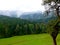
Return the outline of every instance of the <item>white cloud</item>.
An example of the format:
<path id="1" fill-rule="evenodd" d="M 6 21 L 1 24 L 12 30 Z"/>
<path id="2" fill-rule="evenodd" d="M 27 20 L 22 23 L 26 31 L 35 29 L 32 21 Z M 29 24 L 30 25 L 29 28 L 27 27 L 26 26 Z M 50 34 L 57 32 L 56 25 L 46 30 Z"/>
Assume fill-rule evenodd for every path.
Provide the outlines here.
<path id="1" fill-rule="evenodd" d="M 42 0 L 0 0 L 0 10 L 19 10 L 23 12 L 27 12 L 36 11 L 42 10 L 43 12 L 44 8 L 41 4 L 42 2 Z"/>

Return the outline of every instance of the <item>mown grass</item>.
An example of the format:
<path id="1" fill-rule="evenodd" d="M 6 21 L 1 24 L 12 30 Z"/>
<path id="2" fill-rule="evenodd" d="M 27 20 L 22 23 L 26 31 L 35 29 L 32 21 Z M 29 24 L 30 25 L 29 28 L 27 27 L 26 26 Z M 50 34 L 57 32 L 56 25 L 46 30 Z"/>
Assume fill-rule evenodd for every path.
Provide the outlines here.
<path id="1" fill-rule="evenodd" d="M 28 35 L 20 36 L 16 36 L 9 38 L 0 39 L 0 45 L 53 45 L 52 41 L 53 43 L 52 39 L 49 34 L 37 34 L 35 35 Z M 57 38 L 57 41 L 58 45 L 60 45 L 60 33 Z"/>

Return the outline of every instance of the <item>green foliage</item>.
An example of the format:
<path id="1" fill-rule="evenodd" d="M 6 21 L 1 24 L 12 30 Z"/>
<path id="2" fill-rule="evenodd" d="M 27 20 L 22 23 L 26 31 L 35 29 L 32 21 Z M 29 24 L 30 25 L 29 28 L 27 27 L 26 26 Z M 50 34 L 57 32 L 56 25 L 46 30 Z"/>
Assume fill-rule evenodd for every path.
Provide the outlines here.
<path id="1" fill-rule="evenodd" d="M 8 37 L 16 36 L 21 35 L 25 35 L 34 34 L 47 33 L 47 32 L 52 33 L 54 31 L 53 27 L 55 26 L 58 21 L 57 19 L 53 20 L 51 20 L 47 23 L 38 23 L 30 22 L 26 20 L 23 20 L 18 18 L 14 18 L 8 17 L 0 16 L 0 37 L 4 38 L 5 36 L 5 38 Z M 56 22 L 56 20 L 57 20 L 57 21 Z"/>
<path id="2" fill-rule="evenodd" d="M 39 23 L 30 22 L 26 20 L 24 20 L 17 18 L 13 18 L 4 16 L 0 16 L 0 37 L 5 38 L 13 36 L 22 35 L 35 34 L 44 33 L 45 28 L 43 29 L 40 27 L 44 27 L 46 26 L 42 26 L 41 23 L 37 24 Z"/>
<path id="3" fill-rule="evenodd" d="M 47 31 L 48 33 L 52 33 L 53 29 L 54 31 L 53 27 L 55 26 L 56 20 L 51 20 L 51 22 L 50 20 L 46 26 Z"/>

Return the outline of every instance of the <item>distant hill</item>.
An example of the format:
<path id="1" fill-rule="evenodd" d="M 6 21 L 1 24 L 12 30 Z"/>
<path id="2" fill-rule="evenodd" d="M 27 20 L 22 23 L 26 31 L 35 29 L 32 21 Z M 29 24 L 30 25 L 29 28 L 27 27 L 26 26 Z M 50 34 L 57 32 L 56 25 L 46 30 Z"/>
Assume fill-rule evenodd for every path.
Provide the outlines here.
<path id="1" fill-rule="evenodd" d="M 18 14 L 17 11 L 7 11 L 7 10 L 6 11 L 2 11 L 0 10 L 0 18 L 1 18 L 1 16 L 2 16 L 2 18 L 5 18 L 6 19 L 8 17 L 11 19 L 12 22 L 13 18 L 16 20 L 15 18 L 19 18 L 19 20 L 27 20 L 31 22 L 46 22 L 48 21 L 55 18 L 56 16 L 54 16 L 55 14 L 53 12 L 50 13 L 50 12 L 48 16 L 45 16 L 46 14 L 45 12 L 42 13 L 42 12 L 26 12 L 21 14 L 21 16 L 18 17 L 17 15 L 20 15 L 20 12 Z M 2 15 L 3 15 L 3 16 Z M 12 18 L 12 19 L 11 18 Z"/>
<path id="2" fill-rule="evenodd" d="M 46 16 L 45 17 L 46 13 L 39 12 L 36 12 L 32 13 L 24 13 L 19 17 L 22 19 L 28 20 L 34 22 L 46 22 L 52 19 L 55 19 L 56 17 L 54 13 L 53 12 L 49 13 L 50 14 Z"/>
<path id="3" fill-rule="evenodd" d="M 10 25 L 17 24 L 21 24 L 23 23 L 26 24 L 31 22 L 23 19 L 12 17 L 1 15 L 0 16 L 0 23 L 5 24 L 12 24 Z"/>
<path id="4" fill-rule="evenodd" d="M 33 21 L 43 18 L 45 16 L 40 12 L 34 12 L 32 13 L 24 13 L 19 17 L 22 19 L 30 20 Z"/>
<path id="5" fill-rule="evenodd" d="M 0 15 L 8 16 L 13 17 L 19 17 L 23 12 L 15 10 L 0 10 Z"/>

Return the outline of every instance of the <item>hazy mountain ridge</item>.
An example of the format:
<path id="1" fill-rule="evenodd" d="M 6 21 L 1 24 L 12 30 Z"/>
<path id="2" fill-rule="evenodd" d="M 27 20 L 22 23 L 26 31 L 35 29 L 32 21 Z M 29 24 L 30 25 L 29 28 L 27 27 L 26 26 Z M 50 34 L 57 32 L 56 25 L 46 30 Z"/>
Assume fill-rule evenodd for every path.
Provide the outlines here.
<path id="1" fill-rule="evenodd" d="M 52 15 L 56 15 L 52 12 L 48 14 L 50 15 L 46 16 L 45 17 L 46 13 L 42 12 L 44 13 L 40 12 L 27 12 L 23 13 L 18 17 L 17 16 L 17 14 L 18 16 L 17 11 L 0 11 L 0 15 L 2 15 L 12 17 L 19 18 L 21 19 L 30 21 L 35 22 L 48 22 L 46 21 L 56 18 L 54 17 L 57 17 Z M 20 13 L 21 13 L 21 12 L 20 11 Z"/>
<path id="2" fill-rule="evenodd" d="M 31 13 L 25 14 L 25 13 L 20 16 L 21 19 L 24 19 L 37 22 L 45 22 L 49 20 L 54 19 L 56 18 L 55 14 L 52 12 L 48 13 L 50 14 L 46 16 L 46 13 L 38 12 L 34 12 L 36 13 Z"/>
<path id="3" fill-rule="evenodd" d="M 31 13 L 25 13 L 20 16 L 21 19 L 33 20 L 37 20 L 43 18 L 44 17 L 42 13 L 40 12 L 35 12 Z"/>
<path id="4" fill-rule="evenodd" d="M 11 17 L 16 17 L 20 16 L 23 12 L 18 11 L 14 10 L 16 11 L 12 10 L 0 10 L 0 15 L 10 16 Z"/>

